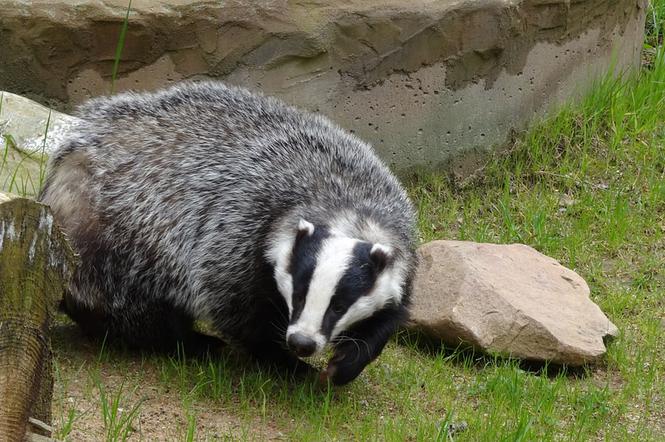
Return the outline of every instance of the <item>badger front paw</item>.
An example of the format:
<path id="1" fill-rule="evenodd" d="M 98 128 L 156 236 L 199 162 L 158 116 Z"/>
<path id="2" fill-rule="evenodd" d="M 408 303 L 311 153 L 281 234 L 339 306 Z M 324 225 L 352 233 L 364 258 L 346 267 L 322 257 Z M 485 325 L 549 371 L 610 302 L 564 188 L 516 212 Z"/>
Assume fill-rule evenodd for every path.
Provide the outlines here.
<path id="1" fill-rule="evenodd" d="M 330 381 L 336 385 L 343 385 L 355 379 L 367 365 L 379 356 L 389 339 L 403 320 L 406 314 L 405 308 L 386 307 L 369 318 L 357 324 L 351 329 L 336 338 L 334 342 L 335 350 L 326 370 L 321 376 L 322 381 Z"/>
<path id="2" fill-rule="evenodd" d="M 321 381 L 329 381 L 338 386 L 346 384 L 354 380 L 371 361 L 368 352 L 360 350 L 357 344 L 353 342 L 346 342 L 337 345 L 334 353 L 321 377 Z"/>

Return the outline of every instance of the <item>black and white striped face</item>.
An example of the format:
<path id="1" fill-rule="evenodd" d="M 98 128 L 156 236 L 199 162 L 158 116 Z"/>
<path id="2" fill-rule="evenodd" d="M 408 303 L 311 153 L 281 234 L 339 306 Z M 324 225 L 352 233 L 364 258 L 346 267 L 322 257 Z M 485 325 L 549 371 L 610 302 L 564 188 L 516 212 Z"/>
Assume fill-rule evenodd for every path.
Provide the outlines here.
<path id="1" fill-rule="evenodd" d="M 336 234 L 325 227 L 315 226 L 301 219 L 296 233 L 290 238 L 282 237 L 283 244 L 277 245 L 272 253 L 275 265 L 275 276 L 279 289 L 287 304 L 290 314 L 290 320 L 286 335 L 287 344 L 291 350 L 299 356 L 310 356 L 321 351 L 329 342 L 356 323 L 367 318 L 390 302 L 399 302 L 401 297 L 402 275 L 394 269 L 392 252 L 389 247 L 355 239 Z"/>

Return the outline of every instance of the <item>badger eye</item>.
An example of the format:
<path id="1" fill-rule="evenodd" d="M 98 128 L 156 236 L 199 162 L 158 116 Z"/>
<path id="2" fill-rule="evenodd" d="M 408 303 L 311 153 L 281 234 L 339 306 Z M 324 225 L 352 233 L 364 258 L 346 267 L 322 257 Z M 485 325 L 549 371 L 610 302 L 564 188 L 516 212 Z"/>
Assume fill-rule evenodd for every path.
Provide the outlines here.
<path id="1" fill-rule="evenodd" d="M 338 300 L 335 300 L 331 302 L 331 306 L 330 306 L 333 312 L 334 313 L 340 315 L 342 314 L 344 310 L 344 306 L 342 302 Z"/>

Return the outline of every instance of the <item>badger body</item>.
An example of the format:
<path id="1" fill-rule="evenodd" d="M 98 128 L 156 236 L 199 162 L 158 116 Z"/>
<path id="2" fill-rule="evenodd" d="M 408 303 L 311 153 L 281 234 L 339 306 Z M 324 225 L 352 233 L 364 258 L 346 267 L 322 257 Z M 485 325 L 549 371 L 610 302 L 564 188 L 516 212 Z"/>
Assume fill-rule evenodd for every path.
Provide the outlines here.
<path id="1" fill-rule="evenodd" d="M 67 312 L 88 332 L 139 347 L 166 348 L 191 337 L 194 319 L 208 319 L 221 334 L 240 344 L 260 359 L 288 364 L 332 345 L 334 352 L 327 370 L 333 382 L 340 384 L 353 380 L 378 354 L 406 316 L 412 277 L 415 269 L 415 216 L 405 191 L 368 145 L 321 117 L 303 112 L 273 99 L 215 82 L 182 84 L 154 93 L 130 93 L 92 100 L 78 110 L 81 121 L 50 159 L 48 176 L 40 198 L 49 205 L 82 259 L 65 300 Z"/>

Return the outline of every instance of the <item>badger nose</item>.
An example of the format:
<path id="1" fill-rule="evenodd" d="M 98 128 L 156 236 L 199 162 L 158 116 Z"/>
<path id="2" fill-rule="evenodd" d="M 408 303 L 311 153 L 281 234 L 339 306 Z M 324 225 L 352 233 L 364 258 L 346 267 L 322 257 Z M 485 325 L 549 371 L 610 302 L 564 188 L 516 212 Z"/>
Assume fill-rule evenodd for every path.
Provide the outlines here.
<path id="1" fill-rule="evenodd" d="M 287 343 L 289 347 L 297 356 L 301 357 L 305 357 L 310 356 L 315 352 L 316 348 L 316 344 L 314 340 L 303 335 L 299 333 L 295 333 L 288 337 Z"/>

